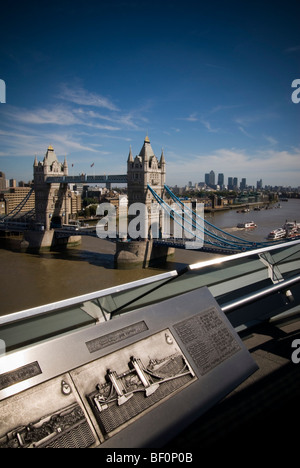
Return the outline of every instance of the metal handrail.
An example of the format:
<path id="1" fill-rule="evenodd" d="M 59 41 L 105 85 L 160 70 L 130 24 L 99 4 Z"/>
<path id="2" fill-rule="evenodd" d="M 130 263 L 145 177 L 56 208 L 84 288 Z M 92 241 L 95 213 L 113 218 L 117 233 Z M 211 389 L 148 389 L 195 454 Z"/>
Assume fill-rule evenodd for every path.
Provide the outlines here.
<path id="1" fill-rule="evenodd" d="M 291 286 L 295 284 L 300 282 L 300 275 L 292 278 L 288 280 L 282 281 L 276 284 L 271 285 L 256 292 L 245 296 L 237 300 L 230 301 L 230 302 L 221 306 L 222 311 L 225 313 L 232 311 L 261 299 L 277 292 L 288 289 Z"/>
<path id="2" fill-rule="evenodd" d="M 215 265 L 221 263 L 243 258 L 257 254 L 257 255 L 261 253 L 271 251 L 282 248 L 287 247 L 293 246 L 298 244 L 300 247 L 300 240 L 295 240 L 293 241 L 286 242 L 279 244 L 277 244 L 267 247 L 260 248 L 231 255 L 223 257 L 220 257 L 205 261 L 189 265 L 189 270 L 195 270 L 209 266 Z"/>

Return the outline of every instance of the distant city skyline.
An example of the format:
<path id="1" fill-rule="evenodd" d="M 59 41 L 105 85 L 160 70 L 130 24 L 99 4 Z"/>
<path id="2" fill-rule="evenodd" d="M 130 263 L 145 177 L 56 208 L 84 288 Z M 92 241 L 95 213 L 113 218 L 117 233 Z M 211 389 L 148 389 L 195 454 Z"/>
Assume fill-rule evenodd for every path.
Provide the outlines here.
<path id="1" fill-rule="evenodd" d="M 10 178 L 27 181 L 32 179 L 34 157 L 43 158 L 50 143 L 61 162 L 66 156 L 74 174 L 88 173 L 92 164 L 94 173 L 104 174 L 125 173 L 130 144 L 134 156 L 138 154 L 148 133 L 155 154 L 159 157 L 163 147 L 167 166 L 167 184 L 182 186 L 190 180 L 204 180 L 204 174 L 210 170 L 241 179 L 245 178 L 250 186 L 262 177 L 264 185 L 300 186 L 300 103 L 292 102 L 293 81 L 299 79 L 300 41 L 299 19 L 300 3 L 292 0 L 259 2 L 255 0 L 242 2 L 236 0 L 207 2 L 192 0 L 154 0 L 150 3 L 143 0 L 109 0 L 78 2 L 69 0 L 45 2 L 19 0 L 1 5 L 2 22 L 0 34 L 0 78 L 5 84 L 5 99 L 0 104 L 0 169 Z"/>
<path id="2" fill-rule="evenodd" d="M 300 185 L 295 186 L 279 184 L 271 185 L 273 184 L 265 184 L 261 178 L 252 184 L 248 183 L 246 177 L 242 177 L 240 178 L 232 176 L 227 176 L 223 173 L 218 172 L 215 176 L 217 176 L 217 182 L 215 178 L 215 183 L 206 181 L 206 176 L 210 174 L 206 173 L 204 175 L 204 180 L 185 181 L 180 187 L 195 187 L 201 184 L 208 185 L 212 185 L 219 186 L 220 189 L 224 188 L 230 190 L 234 190 L 235 186 L 236 187 L 241 190 L 254 187 L 254 188 L 261 189 L 267 187 L 273 187 L 292 188 L 300 191 Z M 33 182 L 33 178 L 27 181 L 23 179 L 19 180 L 13 177 L 7 178 L 6 177 L 5 173 L 0 171 L 0 190 L 4 190 L 5 188 L 9 188 L 15 187 L 20 184 L 22 186 L 29 184 Z M 83 185 L 88 185 L 88 183 L 84 181 Z M 173 186 L 179 187 L 178 184 L 174 184 Z M 105 186 L 105 183 L 101 184 Z M 96 184 L 97 187 L 100 184 Z M 125 184 L 119 184 L 121 186 Z M 6 182 L 6 187 L 5 186 L 5 180 Z"/>

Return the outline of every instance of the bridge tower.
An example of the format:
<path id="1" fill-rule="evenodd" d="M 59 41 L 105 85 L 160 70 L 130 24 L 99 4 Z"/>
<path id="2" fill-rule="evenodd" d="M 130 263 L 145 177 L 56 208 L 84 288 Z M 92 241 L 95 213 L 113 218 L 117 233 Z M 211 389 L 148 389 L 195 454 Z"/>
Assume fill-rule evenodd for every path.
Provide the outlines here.
<path id="1" fill-rule="evenodd" d="M 149 206 L 153 203 L 154 199 L 147 187 L 148 183 L 162 199 L 163 198 L 164 190 L 164 185 L 166 181 L 166 164 L 163 152 L 161 154 L 160 160 L 157 159 L 151 146 L 150 141 L 148 136 L 146 136 L 140 154 L 133 158 L 131 147 L 130 149 L 127 164 L 128 188 L 128 205 L 137 202 L 143 203 Z"/>
<path id="2" fill-rule="evenodd" d="M 147 229 L 140 229 L 141 234 L 138 239 L 134 238 L 129 241 L 121 239 L 117 241 L 115 259 L 116 264 L 123 267 L 129 265 L 139 264 L 145 267 L 152 261 L 160 259 L 165 259 L 170 255 L 174 255 L 174 248 L 162 245 L 155 245 L 154 239 L 159 236 L 159 231 L 162 226 L 162 214 L 159 205 L 148 188 L 148 184 L 161 198 L 164 198 L 164 187 L 166 180 L 166 164 L 163 150 L 159 160 L 155 155 L 150 143 L 149 137 L 147 135 L 139 154 L 134 158 L 130 147 L 127 164 L 128 210 L 134 203 L 141 203 L 146 206 L 148 219 Z M 135 214 L 133 213 L 127 217 L 129 223 L 135 218 Z"/>
<path id="3" fill-rule="evenodd" d="M 154 215 L 153 204 L 158 205 L 148 188 L 149 184 L 162 199 L 164 196 L 164 185 L 166 181 L 166 164 L 163 150 L 159 160 L 155 155 L 150 143 L 149 137 L 147 135 L 139 154 L 133 158 L 131 147 L 130 149 L 127 164 L 128 203 L 128 207 L 134 203 L 142 203 L 146 206 L 148 214 L 149 225 L 155 221 L 161 228 L 161 221 L 159 221 L 159 209 Z M 154 221 L 153 216 L 157 216 Z"/>
<path id="4" fill-rule="evenodd" d="M 42 162 L 38 162 L 36 156 L 34 163 L 34 182 L 35 198 L 36 222 L 44 225 L 46 231 L 50 229 L 52 219 L 53 220 L 59 220 L 63 223 L 68 223 L 69 207 L 67 191 L 69 185 L 54 181 L 49 183 L 49 178 L 54 178 L 60 176 L 64 176 L 68 175 L 68 167 L 66 157 L 63 164 L 59 162 L 52 146 L 50 145 Z"/>

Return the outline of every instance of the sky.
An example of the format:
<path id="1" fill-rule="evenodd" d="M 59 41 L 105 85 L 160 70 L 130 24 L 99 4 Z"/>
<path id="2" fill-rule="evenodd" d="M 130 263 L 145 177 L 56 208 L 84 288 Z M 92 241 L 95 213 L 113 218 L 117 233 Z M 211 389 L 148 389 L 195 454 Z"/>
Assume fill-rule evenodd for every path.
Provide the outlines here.
<path id="1" fill-rule="evenodd" d="M 202 182 L 206 172 L 224 173 L 226 183 L 228 177 L 245 177 L 248 185 L 256 185 L 256 181 L 262 179 L 264 185 L 300 186 L 300 104 L 292 102 L 292 82 L 300 77 L 300 1 L 249 1 L 139 0 L 31 1 L 6 1 L 1 7 L 0 54 L 0 77 L 6 84 L 5 102 L 0 104 L 0 169 L 9 178 L 27 181 L 32 179 L 34 158 L 43 159 L 49 145 L 53 146 L 60 162 L 67 156 L 70 174 L 124 174 L 130 146 L 134 155 L 139 154 L 147 134 L 157 158 L 164 151 L 167 167 L 167 184 L 171 186 Z"/>

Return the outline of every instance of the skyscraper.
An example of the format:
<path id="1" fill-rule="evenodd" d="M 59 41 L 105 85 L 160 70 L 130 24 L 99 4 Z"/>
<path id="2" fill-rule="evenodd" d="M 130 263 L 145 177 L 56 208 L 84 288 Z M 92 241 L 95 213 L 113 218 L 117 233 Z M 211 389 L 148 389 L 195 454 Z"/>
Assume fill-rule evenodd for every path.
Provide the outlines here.
<path id="1" fill-rule="evenodd" d="M 218 184 L 220 187 L 221 188 L 225 187 L 224 186 L 224 175 L 223 173 L 219 173 L 218 176 Z"/>
<path id="2" fill-rule="evenodd" d="M 5 174 L 4 172 L 0 172 L 0 190 L 5 190 L 6 188 L 6 181 Z"/>
<path id="3" fill-rule="evenodd" d="M 241 190 L 245 190 L 247 185 L 246 182 L 246 178 L 242 178 L 242 180 L 240 184 L 240 188 Z"/>
<path id="4" fill-rule="evenodd" d="M 213 170 L 211 170 L 209 174 L 209 185 L 212 187 L 216 186 L 215 185 L 215 174 Z"/>
<path id="5" fill-rule="evenodd" d="M 210 173 L 206 173 L 205 176 L 205 184 L 209 186 L 210 187 L 214 188 L 215 186 L 215 174 L 213 170 L 211 170 Z"/>

